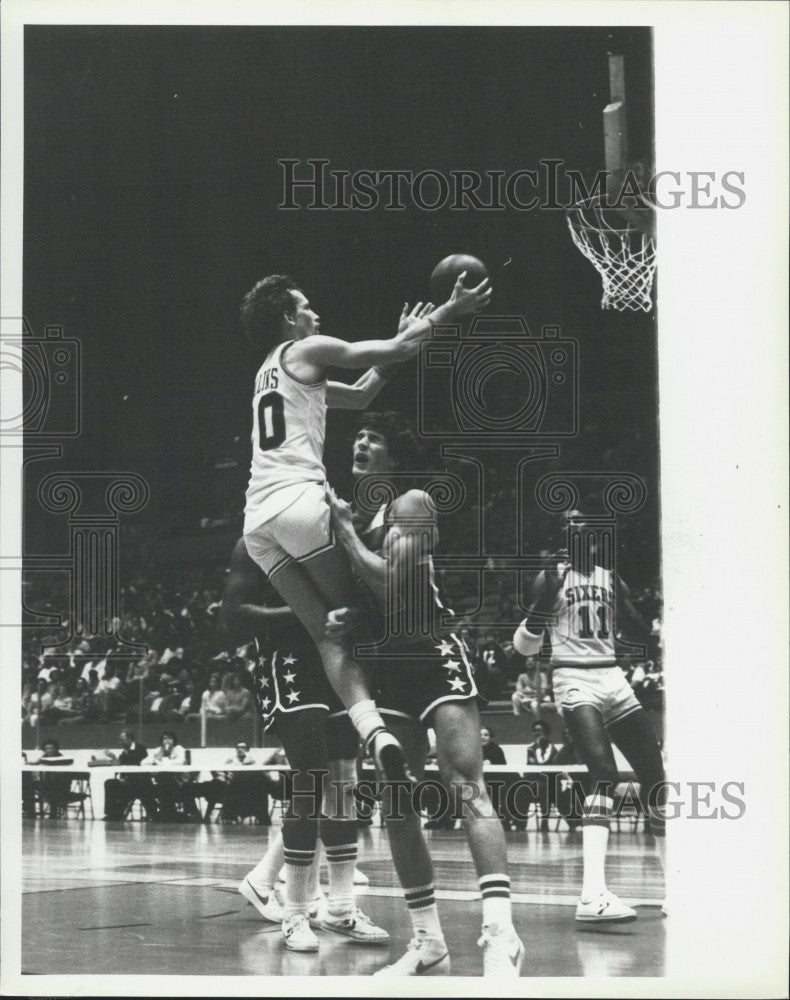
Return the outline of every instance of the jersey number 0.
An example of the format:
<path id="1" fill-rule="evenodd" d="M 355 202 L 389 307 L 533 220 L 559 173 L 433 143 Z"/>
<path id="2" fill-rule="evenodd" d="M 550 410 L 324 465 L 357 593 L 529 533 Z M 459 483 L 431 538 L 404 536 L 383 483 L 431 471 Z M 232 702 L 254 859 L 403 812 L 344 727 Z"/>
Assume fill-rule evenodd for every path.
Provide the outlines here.
<path id="1" fill-rule="evenodd" d="M 261 451 L 266 451 L 281 446 L 285 438 L 284 400 L 279 393 L 272 391 L 261 396 L 258 403 L 258 446 Z"/>

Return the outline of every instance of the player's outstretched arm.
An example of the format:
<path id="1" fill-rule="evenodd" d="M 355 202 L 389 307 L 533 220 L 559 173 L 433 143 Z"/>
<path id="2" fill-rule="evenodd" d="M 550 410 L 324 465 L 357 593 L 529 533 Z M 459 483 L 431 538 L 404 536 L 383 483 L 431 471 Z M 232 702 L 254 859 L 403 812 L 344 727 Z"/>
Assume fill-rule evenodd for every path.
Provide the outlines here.
<path id="1" fill-rule="evenodd" d="M 354 384 L 347 384 L 334 381 L 327 381 L 326 403 L 329 409 L 364 410 L 375 398 L 387 382 L 387 378 L 379 373 L 376 367 L 368 369 Z"/>
<path id="2" fill-rule="evenodd" d="M 235 545 L 218 620 L 217 633 L 220 640 L 237 638 L 249 640 L 254 635 L 272 631 L 279 624 L 289 624 L 297 618 L 288 606 L 270 608 L 263 605 L 264 594 L 263 583 L 264 575 L 249 555 L 242 537 Z"/>
<path id="3" fill-rule="evenodd" d="M 530 602 L 530 612 L 514 633 L 513 642 L 514 646 L 521 655 L 528 656 L 534 655 L 540 650 L 543 640 L 543 634 L 549 619 L 555 609 L 558 596 L 566 576 L 570 569 L 570 563 L 564 560 L 560 552 L 552 557 L 553 565 L 539 573 L 533 585 Z"/>
<path id="4" fill-rule="evenodd" d="M 327 382 L 327 407 L 334 409 L 363 410 L 367 408 L 388 381 L 392 373 L 400 367 L 400 363 L 374 366 L 366 372 L 352 385 L 331 381 Z M 412 310 L 405 302 L 399 321 L 398 334 L 430 315 L 436 307 L 431 303 L 424 305 L 419 301 Z"/>
<path id="5" fill-rule="evenodd" d="M 289 357 L 305 362 L 319 370 L 324 370 L 332 366 L 354 369 L 375 365 L 385 365 L 407 360 L 416 354 L 422 341 L 429 337 L 434 325 L 452 323 L 466 316 L 480 311 L 488 305 L 491 299 L 492 291 L 486 279 L 473 289 L 463 287 L 464 272 L 459 276 L 450 299 L 427 316 L 398 333 L 395 337 L 387 340 L 371 340 L 351 343 L 335 338 L 318 335 L 308 337 L 293 344 L 289 349 Z"/>

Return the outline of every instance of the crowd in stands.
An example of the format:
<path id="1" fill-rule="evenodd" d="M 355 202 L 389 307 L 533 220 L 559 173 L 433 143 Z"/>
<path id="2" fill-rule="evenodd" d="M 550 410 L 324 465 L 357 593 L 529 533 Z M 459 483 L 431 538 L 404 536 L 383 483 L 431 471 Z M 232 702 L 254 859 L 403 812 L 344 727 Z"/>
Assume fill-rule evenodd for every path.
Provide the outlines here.
<path id="1" fill-rule="evenodd" d="M 195 569 L 169 574 L 160 569 L 138 574 L 121 590 L 120 611 L 113 635 L 74 640 L 66 646 L 57 646 L 58 634 L 53 632 L 51 646 L 36 633 L 28 636 L 23 654 L 22 719 L 28 725 L 67 725 L 82 722 L 137 721 L 175 724 L 203 716 L 219 720 L 252 719 L 254 708 L 250 690 L 255 651 L 253 644 L 223 649 L 217 646 L 216 625 L 224 581 L 224 566 L 202 570 Z M 505 702 L 517 714 L 539 715 L 539 706 L 551 702 L 550 675 L 540 658 L 523 659 L 512 647 L 512 622 L 519 620 L 515 594 L 508 593 L 505 575 L 485 609 L 463 611 L 477 600 L 450 597 L 462 614 L 462 634 L 473 654 L 480 691 L 489 702 Z M 638 612 L 653 629 L 647 660 L 624 664 L 637 695 L 647 708 L 660 708 L 663 696 L 660 629 L 661 601 L 656 589 L 646 587 L 633 595 Z M 50 612 L 68 607 L 68 594 L 59 589 L 57 581 L 27 583 L 26 606 Z M 462 593 L 463 579 L 445 574 L 446 590 Z M 128 643 L 139 643 L 137 654 Z"/>

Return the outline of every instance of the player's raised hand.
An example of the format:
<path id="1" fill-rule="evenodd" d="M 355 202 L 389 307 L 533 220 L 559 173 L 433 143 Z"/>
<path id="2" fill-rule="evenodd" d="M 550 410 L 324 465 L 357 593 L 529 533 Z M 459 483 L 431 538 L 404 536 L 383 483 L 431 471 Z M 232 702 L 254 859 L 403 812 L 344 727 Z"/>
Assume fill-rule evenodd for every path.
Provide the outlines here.
<path id="1" fill-rule="evenodd" d="M 351 506 L 345 501 L 339 498 L 331 487 L 327 486 L 325 490 L 325 495 L 330 512 L 333 529 L 340 534 L 354 533 Z"/>
<path id="2" fill-rule="evenodd" d="M 339 638 L 347 635 L 356 629 L 360 622 L 360 614 L 357 608 L 345 607 L 331 610 L 328 614 L 325 626 L 325 633 L 327 637 L 334 638 Z"/>
<path id="3" fill-rule="evenodd" d="M 544 572 L 544 585 L 554 598 L 559 592 L 572 565 L 569 559 L 567 549 L 562 549 L 548 557 L 550 561 Z"/>
<path id="4" fill-rule="evenodd" d="M 456 316 L 462 316 L 480 312 L 489 305 L 492 297 L 493 291 L 489 283 L 489 278 L 485 278 L 480 284 L 470 289 L 465 287 L 463 283 L 467 273 L 463 271 L 457 278 L 452 294 L 448 302 Z"/>
<path id="5" fill-rule="evenodd" d="M 434 304 L 429 302 L 424 305 L 419 301 L 410 311 L 408 303 L 404 303 L 403 309 L 399 319 L 398 329 L 398 333 L 401 333 L 417 322 L 428 316 L 435 308 Z"/>

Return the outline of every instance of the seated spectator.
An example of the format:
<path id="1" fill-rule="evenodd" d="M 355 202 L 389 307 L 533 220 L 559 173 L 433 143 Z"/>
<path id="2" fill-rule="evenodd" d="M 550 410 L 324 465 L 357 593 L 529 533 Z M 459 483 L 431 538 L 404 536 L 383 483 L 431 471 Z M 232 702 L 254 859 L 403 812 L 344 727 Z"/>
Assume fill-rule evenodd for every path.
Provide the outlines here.
<path id="1" fill-rule="evenodd" d="M 145 761 L 146 764 L 165 766 L 179 766 L 187 763 L 185 749 L 179 744 L 175 733 L 171 731 L 166 731 L 162 733 L 159 747 L 154 750 L 149 751 L 148 756 Z"/>
<path id="2" fill-rule="evenodd" d="M 46 724 L 50 720 L 48 715 L 54 702 L 54 693 L 48 681 L 44 677 L 39 677 L 36 684 L 36 690 L 30 695 L 28 720 L 31 726 L 35 727 L 39 722 Z"/>
<path id="3" fill-rule="evenodd" d="M 468 625 L 464 625 L 459 629 L 458 634 L 459 638 L 465 645 L 468 651 L 471 660 L 476 669 L 478 663 L 478 652 L 477 641 L 472 630 Z"/>
<path id="4" fill-rule="evenodd" d="M 506 758 L 501 746 L 493 740 L 494 733 L 492 727 L 483 726 L 480 731 L 483 760 L 484 764 L 502 765 L 506 764 Z"/>
<path id="5" fill-rule="evenodd" d="M 135 775 L 121 774 L 105 782 L 105 820 L 123 820 L 129 805 L 136 799 L 140 799 L 149 819 L 155 819 L 157 812 L 152 780 L 148 775 Z M 136 740 L 136 735 L 131 729 L 124 729 L 119 735 L 119 741 L 123 751 L 118 755 L 108 750 L 103 751 L 101 755 L 94 755 L 89 762 L 90 767 L 118 765 L 125 766 L 138 766 L 147 758 L 148 750 Z"/>
<path id="6" fill-rule="evenodd" d="M 533 742 L 527 745 L 526 762 L 528 766 L 543 765 L 553 765 L 556 761 L 558 751 L 556 746 L 550 742 L 546 725 L 538 720 L 533 723 L 532 730 Z M 536 776 L 538 784 L 538 796 L 537 803 L 542 817 L 540 826 L 543 831 L 548 831 L 548 816 L 552 805 L 556 805 L 556 797 L 555 792 L 556 784 L 553 773 L 543 773 Z"/>
<path id="7" fill-rule="evenodd" d="M 526 712 L 537 714 L 538 710 L 538 706 L 534 689 L 527 673 L 520 673 L 516 681 L 516 687 L 511 697 L 514 714 L 518 716 Z"/>
<path id="8" fill-rule="evenodd" d="M 184 654 L 184 647 L 178 646 L 173 649 L 166 648 L 159 660 L 159 665 L 166 666 L 171 660 L 176 659 L 180 661 L 183 660 Z"/>
<path id="9" fill-rule="evenodd" d="M 55 697 L 50 711 L 53 718 L 57 721 L 63 721 L 67 719 L 72 719 L 79 713 L 74 710 L 73 699 L 68 693 L 67 685 L 61 682 L 56 685 Z"/>
<path id="10" fill-rule="evenodd" d="M 117 675 L 115 667 L 108 662 L 104 669 L 104 673 L 98 683 L 94 693 L 101 714 L 106 720 L 124 709 L 124 703 L 120 679 Z"/>
<path id="11" fill-rule="evenodd" d="M 30 681 L 24 682 L 21 702 L 22 716 L 23 722 L 28 721 L 31 713 L 31 698 L 34 690 L 34 686 Z"/>
<path id="12" fill-rule="evenodd" d="M 264 771 L 263 776 L 263 787 L 265 795 L 277 801 L 285 802 L 288 797 L 290 786 L 284 774 L 278 771 Z M 289 767 L 287 758 L 283 750 L 279 748 L 273 752 L 269 751 L 264 763 L 274 765 L 282 765 L 287 771 Z M 264 797 L 264 804 L 268 814 L 268 798 Z"/>
<path id="13" fill-rule="evenodd" d="M 145 686 L 149 679 L 150 675 L 150 655 L 136 662 L 130 663 L 128 667 L 124 686 L 125 688 L 125 695 L 127 703 L 132 704 L 139 699 L 140 685 Z"/>
<path id="14" fill-rule="evenodd" d="M 487 765 L 503 765 L 507 764 L 503 748 L 493 740 L 494 733 L 492 728 L 488 726 L 482 726 L 480 732 L 484 772 Z M 505 790 L 500 783 L 505 779 L 504 775 L 497 775 L 497 781 L 493 783 L 486 782 L 487 787 L 493 808 L 499 817 L 504 829 L 510 829 L 510 819 L 505 815 L 504 806 L 504 796 Z"/>
<path id="15" fill-rule="evenodd" d="M 657 709 L 662 707 L 663 702 L 664 686 L 663 675 L 660 666 L 652 660 L 647 660 L 645 666 L 646 673 L 643 683 L 643 703 L 646 708 Z"/>
<path id="16" fill-rule="evenodd" d="M 231 676 L 229 684 L 225 690 L 226 712 L 228 718 L 232 720 L 243 718 L 251 718 L 253 714 L 253 708 L 252 697 L 249 690 L 243 686 L 241 676 L 237 673 Z"/>
<path id="17" fill-rule="evenodd" d="M 190 786 L 192 785 L 195 775 L 191 773 L 180 773 L 169 775 L 157 775 L 154 779 L 158 818 L 165 822 L 175 822 L 179 817 L 177 806 L 180 802 L 184 807 L 183 817 L 198 816 Z M 176 733 L 166 730 L 162 735 L 160 745 L 156 750 L 150 752 L 144 763 L 165 768 L 187 764 L 186 750 L 177 742 Z"/>
<path id="18" fill-rule="evenodd" d="M 45 655 L 43 659 L 42 664 L 38 672 L 38 679 L 42 679 L 49 683 L 54 679 L 53 676 L 57 674 L 58 670 L 57 662 L 48 655 Z"/>
<path id="19" fill-rule="evenodd" d="M 38 775 L 38 790 L 40 799 L 50 805 L 50 818 L 56 818 L 60 816 L 68 803 L 82 801 L 86 797 L 85 793 L 76 793 L 71 791 L 73 775 L 69 774 L 42 774 Z M 31 762 L 50 766 L 54 768 L 68 766 L 74 763 L 73 759 L 62 754 L 59 742 L 52 737 L 44 741 L 41 753 L 36 760 Z"/>
<path id="20" fill-rule="evenodd" d="M 178 713 L 183 720 L 193 720 L 199 718 L 201 702 L 201 698 L 194 680 L 190 680 L 185 683 L 178 709 Z"/>
<path id="21" fill-rule="evenodd" d="M 209 680 L 207 689 L 203 692 L 201 703 L 201 713 L 208 718 L 223 719 L 227 719 L 227 704 L 225 692 L 221 688 L 221 682 L 219 673 L 212 673 Z"/>
<path id="22" fill-rule="evenodd" d="M 158 686 L 145 697 L 146 711 L 146 721 L 154 721 L 165 722 L 181 718 L 178 708 L 180 703 L 178 692 L 174 682 L 166 680 L 163 676 Z"/>
<path id="23" fill-rule="evenodd" d="M 270 820 L 267 803 L 267 793 L 264 773 L 247 774 L 234 770 L 223 772 L 212 772 L 212 781 L 196 783 L 189 789 L 195 798 L 204 798 L 207 804 L 203 817 L 204 822 L 209 822 L 211 814 L 218 803 L 222 803 L 222 820 L 236 822 L 245 816 L 255 816 L 262 823 L 268 824 Z M 224 762 L 228 765 L 254 766 L 255 761 L 250 752 L 249 745 L 246 741 L 238 741 L 234 754 Z"/>
<path id="24" fill-rule="evenodd" d="M 98 718 L 98 709 L 88 683 L 83 677 L 77 677 L 74 694 L 71 699 L 73 713 L 59 720 L 62 723 L 70 724 L 83 722 L 94 721 Z"/>
<path id="25" fill-rule="evenodd" d="M 255 818 L 261 823 L 267 825 L 271 822 L 268 806 L 268 792 L 265 780 L 266 771 L 248 774 L 235 770 L 226 773 L 227 787 L 223 807 L 223 816 L 238 821 L 249 815 Z M 246 766 L 253 765 L 255 761 L 250 752 L 249 744 L 244 740 L 237 742 L 235 755 L 226 762 Z"/>
<path id="26" fill-rule="evenodd" d="M 626 669 L 626 675 L 629 682 L 636 692 L 640 691 L 646 675 L 644 663 L 637 662 L 630 670 Z"/>
<path id="27" fill-rule="evenodd" d="M 504 691 L 507 679 L 507 661 L 503 650 L 494 633 L 488 632 L 483 635 L 482 640 L 478 648 L 478 665 L 477 684 L 484 698 L 490 701 L 499 699 Z"/>

